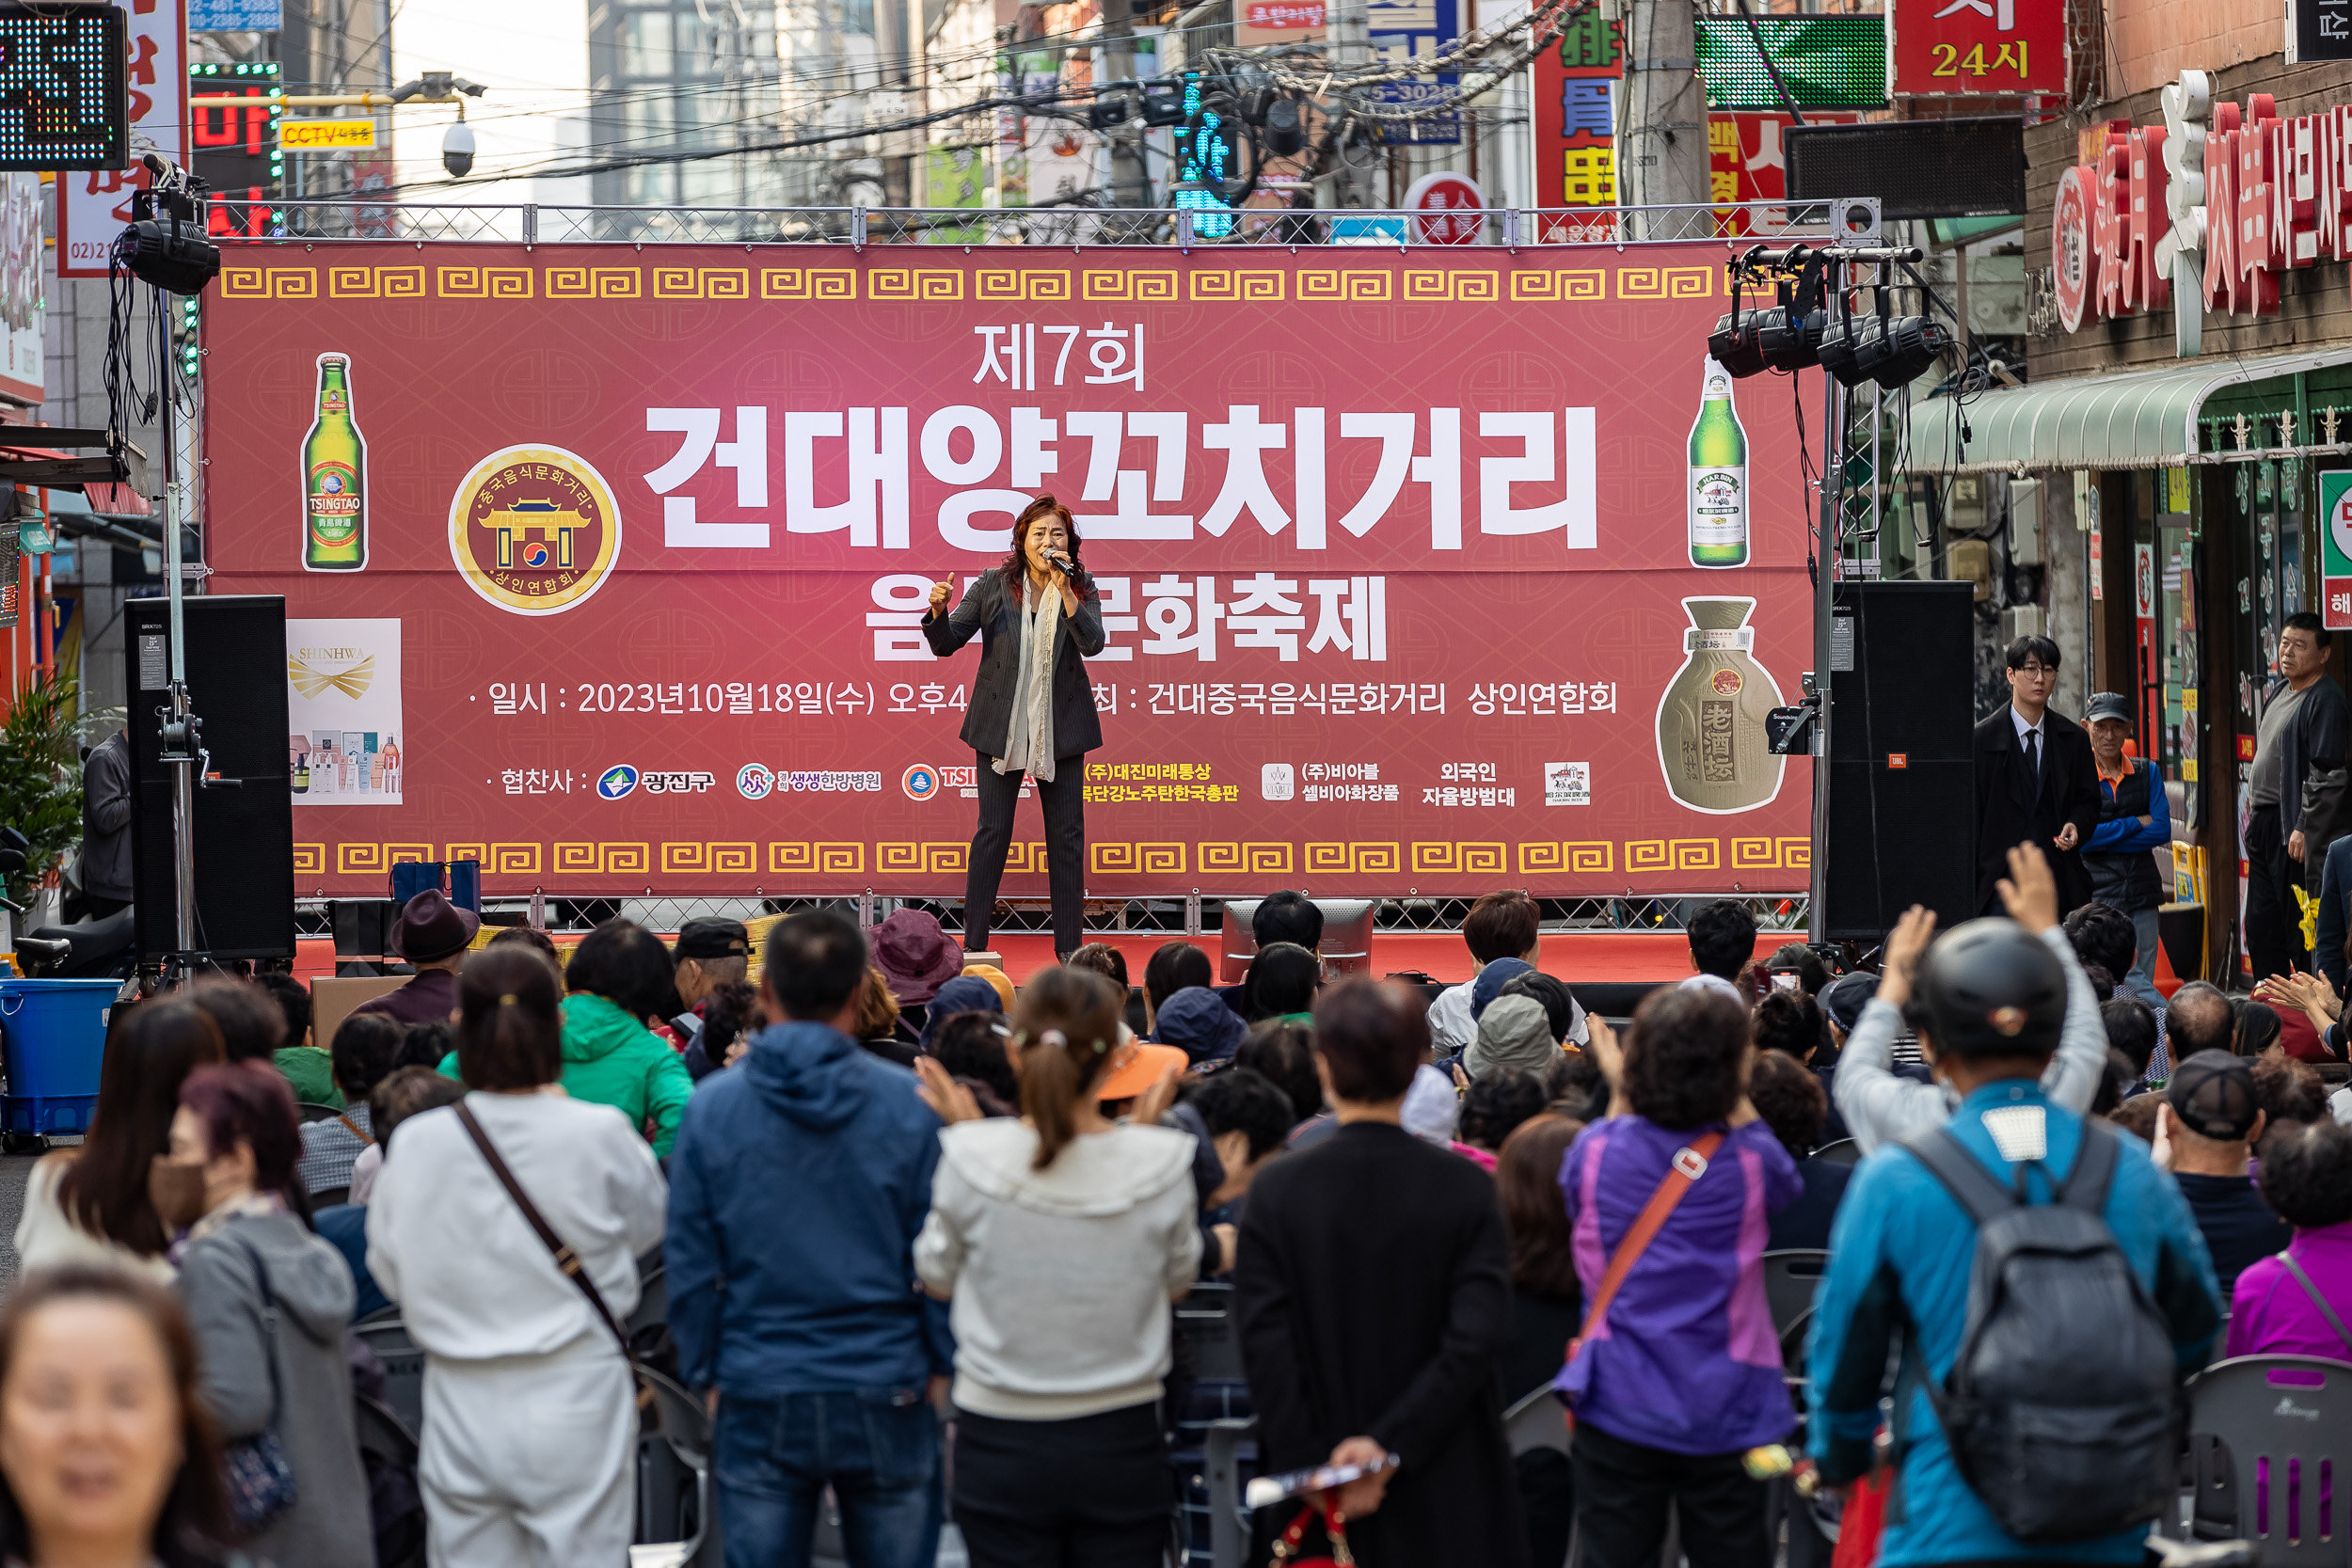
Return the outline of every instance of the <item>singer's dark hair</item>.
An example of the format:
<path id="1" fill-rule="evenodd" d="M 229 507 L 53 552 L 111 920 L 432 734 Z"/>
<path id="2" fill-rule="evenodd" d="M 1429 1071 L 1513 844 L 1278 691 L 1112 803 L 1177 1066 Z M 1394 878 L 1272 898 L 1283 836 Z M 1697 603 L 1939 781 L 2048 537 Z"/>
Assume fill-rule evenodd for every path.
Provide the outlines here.
<path id="1" fill-rule="evenodd" d="M 1018 516 L 1012 530 L 1010 552 L 1001 570 L 1006 588 L 1016 605 L 1023 600 L 1028 568 L 1025 554 L 1026 533 L 1038 521 L 1058 517 L 1070 534 L 1070 560 L 1073 566 L 1082 566 L 1080 536 L 1071 513 L 1050 492 L 1039 495 Z M 1092 586 L 1073 572 L 1072 585 L 1081 597 L 1093 597 Z"/>

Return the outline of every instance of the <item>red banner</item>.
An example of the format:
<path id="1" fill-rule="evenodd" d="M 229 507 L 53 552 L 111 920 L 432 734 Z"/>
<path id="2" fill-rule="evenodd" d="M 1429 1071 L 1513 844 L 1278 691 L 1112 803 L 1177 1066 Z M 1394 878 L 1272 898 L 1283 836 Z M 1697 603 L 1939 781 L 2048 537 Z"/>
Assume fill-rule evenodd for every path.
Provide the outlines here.
<path id="1" fill-rule="evenodd" d="M 1086 760 L 1089 892 L 1473 893 L 1509 884 L 1564 895 L 1804 888 L 1808 867 L 1808 769 L 1764 752 L 1761 720 L 1810 664 L 1804 512 L 1788 386 L 1711 373 L 1703 342 L 1725 300 L 1723 245 L 1426 252 L 521 246 L 231 245 L 206 324 L 207 494 L 215 590 L 287 596 L 298 886 L 376 893 L 398 860 L 476 856 L 491 890 L 612 893 L 961 892 L 976 758 L 958 739 L 979 649 L 935 659 L 917 626 L 932 581 L 965 584 L 1006 556 L 1012 513 L 1045 489 L 1072 506 L 1110 642 L 1089 665 L 1106 743 Z M 1022 806 L 1008 893 L 1044 892 L 1041 824 Z"/>

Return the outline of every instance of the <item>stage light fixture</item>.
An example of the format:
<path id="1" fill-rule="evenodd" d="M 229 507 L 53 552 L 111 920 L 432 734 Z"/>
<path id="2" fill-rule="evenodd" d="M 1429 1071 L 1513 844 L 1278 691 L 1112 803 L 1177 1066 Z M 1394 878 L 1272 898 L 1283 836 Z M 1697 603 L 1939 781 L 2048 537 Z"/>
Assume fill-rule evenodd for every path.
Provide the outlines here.
<path id="1" fill-rule="evenodd" d="M 1926 372 L 1942 354 L 1953 345 L 1953 334 L 1931 319 L 1923 316 L 1908 316 L 1881 321 L 1877 331 L 1862 341 L 1855 363 L 1861 376 L 1875 381 L 1883 388 L 1894 389 L 1907 385 Z"/>
<path id="2" fill-rule="evenodd" d="M 1817 362 L 1842 385 L 1851 387 L 1868 377 L 1858 366 L 1858 356 L 1866 333 L 1875 335 L 1880 319 L 1873 315 L 1838 315 L 1826 323 L 1817 345 Z"/>
<path id="3" fill-rule="evenodd" d="M 150 152 L 144 161 L 155 183 L 132 195 L 133 222 L 112 242 L 112 260 L 143 282 L 175 294 L 193 295 L 200 293 L 220 273 L 221 260 L 217 247 L 207 238 L 199 196 L 200 188 L 183 169 Z"/>
<path id="4" fill-rule="evenodd" d="M 1759 312 L 1736 310 L 1722 317 L 1708 341 L 1708 356 L 1734 378 L 1743 378 L 1762 372 L 1767 367 L 1757 335 Z"/>

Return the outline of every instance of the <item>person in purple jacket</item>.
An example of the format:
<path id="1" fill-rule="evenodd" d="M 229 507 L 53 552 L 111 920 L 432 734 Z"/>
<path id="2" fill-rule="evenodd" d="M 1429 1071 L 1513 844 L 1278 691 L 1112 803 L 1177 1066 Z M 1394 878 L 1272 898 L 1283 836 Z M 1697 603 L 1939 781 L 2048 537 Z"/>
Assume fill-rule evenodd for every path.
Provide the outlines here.
<path id="1" fill-rule="evenodd" d="M 2352 1361 L 2352 1130 L 2325 1119 L 2306 1124 L 2283 1124 L 2261 1143 L 2260 1188 L 2270 1208 L 2296 1228 L 2286 1250 L 2248 1265 L 2236 1278 L 2226 1340 L 2227 1356 L 2287 1354 Z"/>
<path id="2" fill-rule="evenodd" d="M 1798 1168 L 1745 1094 L 1753 1049 L 1747 1010 L 1717 990 L 1692 989 L 1655 992 L 1637 1011 L 1621 1054 L 1604 1023 L 1593 1020 L 1594 1045 L 1613 1091 L 1611 1116 L 1590 1126 L 1572 1148 L 1560 1176 L 1585 1300 L 1591 1303 L 1622 1241 L 1671 1172 L 1692 1175 L 1665 1223 L 1633 1264 L 1600 1321 L 1591 1321 L 1555 1386 L 1572 1406 L 1576 1429 L 1570 1453 L 1585 1568 L 1655 1568 L 1674 1505 L 1692 1568 L 1770 1568 L 1765 1482 L 1749 1478 L 1740 1462 L 1745 1449 L 1787 1439 L 1796 1425 L 1760 1268 L 1772 1214 L 1803 1193 Z M 1692 1146 L 1719 1137 L 1711 1154 Z"/>

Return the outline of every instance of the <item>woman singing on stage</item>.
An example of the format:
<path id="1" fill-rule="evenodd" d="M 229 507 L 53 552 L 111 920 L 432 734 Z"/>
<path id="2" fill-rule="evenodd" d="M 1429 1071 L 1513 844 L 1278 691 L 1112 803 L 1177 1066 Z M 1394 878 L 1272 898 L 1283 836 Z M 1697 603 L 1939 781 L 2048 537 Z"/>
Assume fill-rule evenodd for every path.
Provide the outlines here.
<path id="1" fill-rule="evenodd" d="M 1105 641 L 1098 598 L 1079 562 L 1079 542 L 1070 513 L 1047 493 L 1025 507 L 1013 527 L 1011 555 L 977 578 L 950 613 L 951 581 L 935 582 L 922 627 L 935 655 L 948 657 L 977 633 L 983 638 L 982 662 L 961 736 L 976 752 L 979 816 L 968 859 L 963 942 L 967 952 L 986 949 L 1024 771 L 1034 777 L 1044 818 L 1057 960 L 1066 958 L 1083 943 L 1083 754 L 1102 745 L 1099 719 L 1082 657 L 1100 653 Z"/>

